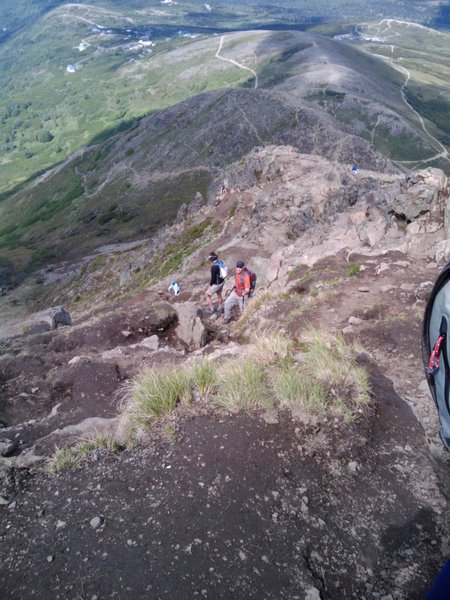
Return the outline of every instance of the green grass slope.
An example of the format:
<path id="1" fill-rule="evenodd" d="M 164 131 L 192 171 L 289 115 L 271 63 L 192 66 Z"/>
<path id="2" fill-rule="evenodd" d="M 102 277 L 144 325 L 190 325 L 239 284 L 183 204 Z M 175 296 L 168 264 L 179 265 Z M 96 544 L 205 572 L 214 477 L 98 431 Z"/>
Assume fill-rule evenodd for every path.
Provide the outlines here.
<path id="1" fill-rule="evenodd" d="M 342 42 L 303 32 L 244 32 L 226 35 L 218 58 L 220 37 L 209 34 L 193 38 L 178 35 L 177 28 L 142 28 L 141 24 L 129 23 L 126 29 L 118 25 L 124 22 L 124 13 L 98 8 L 71 5 L 53 10 L 31 28 L 0 46 L 0 66 L 3 84 L 0 97 L 0 199 L 30 178 L 63 160 L 77 149 L 106 139 L 113 134 L 129 128 L 135 120 L 156 110 L 172 105 L 203 92 L 226 87 L 254 86 L 255 78 L 251 71 L 258 73 L 259 87 L 278 90 L 309 99 L 327 110 L 396 160 L 417 160 L 431 157 L 435 151 L 433 141 L 423 131 L 416 114 L 402 100 L 400 90 L 404 79 L 402 73 L 391 66 Z M 446 127 L 445 98 L 439 98 L 442 117 L 437 126 Z M 155 46 L 142 45 L 152 40 Z M 69 65 L 76 71 L 66 71 Z"/>
<path id="2" fill-rule="evenodd" d="M 403 155 L 403 163 L 410 168 L 419 168 L 426 165 L 437 166 L 450 173 L 450 164 L 448 153 L 450 146 L 450 98 L 448 92 L 450 84 L 450 34 L 414 24 L 390 19 L 383 19 L 376 23 L 361 25 L 358 29 L 357 38 L 347 42 L 384 61 L 385 65 L 396 69 L 404 91 L 402 98 L 403 109 L 399 108 L 398 112 L 409 113 L 416 111 L 411 120 L 416 123 L 416 128 L 423 141 L 430 149 L 428 155 L 423 155 L 419 145 L 403 140 L 399 135 L 396 157 L 401 161 L 401 147 L 405 153 L 413 151 L 413 155 Z M 386 123 L 379 122 L 373 133 L 373 141 L 380 150 L 389 152 L 386 141 Z"/>

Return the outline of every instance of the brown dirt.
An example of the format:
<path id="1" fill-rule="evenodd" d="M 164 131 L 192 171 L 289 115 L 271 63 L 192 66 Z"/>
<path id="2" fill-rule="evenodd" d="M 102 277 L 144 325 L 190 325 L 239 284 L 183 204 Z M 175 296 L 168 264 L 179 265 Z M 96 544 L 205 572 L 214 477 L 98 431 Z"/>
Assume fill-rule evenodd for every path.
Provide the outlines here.
<path id="1" fill-rule="evenodd" d="M 436 447 L 437 418 L 430 400 L 417 392 L 423 377 L 419 345 L 422 301 L 417 299 L 417 285 L 436 276 L 427 264 L 416 263 L 408 269 L 392 264 L 404 255 L 385 255 L 363 262 L 368 268 L 354 277 L 346 275 L 347 261 L 340 255 L 315 267 L 312 282 L 300 290 L 299 278 L 289 284 L 300 299 L 311 293 L 312 285 L 332 283 L 329 295 L 319 295 L 317 303 L 290 326 L 300 332 L 306 321 L 328 326 L 359 342 L 371 358 L 361 357 L 371 370 L 374 404 L 351 428 L 329 419 L 318 425 L 306 425 L 283 414 L 273 423 L 266 422 L 263 415 L 222 415 L 201 404 L 178 412 L 169 421 L 170 428 L 139 449 L 112 454 L 98 450 L 80 467 L 55 477 L 14 469 L 1 479 L 4 506 L 0 506 L 0 540 L 2 592 L 5 598 L 105 599 L 273 599 L 328 600 L 386 598 L 397 600 L 421 600 L 448 551 L 450 481 L 447 456 Z M 142 366 L 168 359 L 132 354 L 104 363 L 95 356 L 66 368 L 72 356 L 111 349 L 124 326 L 122 318 L 107 318 L 86 335 L 82 327 L 7 341 L 0 383 L 7 397 L 6 410 L 0 417 L 9 424 L 28 418 L 44 417 L 60 402 L 59 421 L 39 423 L 18 431 L 23 448 L 57 425 L 77 422 L 84 416 L 112 415 L 111 397 L 122 381 Z M 281 323 L 293 307 L 293 300 L 281 301 L 265 317 Z M 140 333 L 148 308 L 143 301 L 126 327 Z M 231 337 L 240 338 L 239 324 L 231 326 Z M 376 276 L 381 261 L 391 268 Z M 363 320 L 347 329 L 350 316 Z M 96 529 L 89 523 L 97 516 L 102 522 Z M 395 285 L 391 292 L 382 292 L 382 285 Z"/>

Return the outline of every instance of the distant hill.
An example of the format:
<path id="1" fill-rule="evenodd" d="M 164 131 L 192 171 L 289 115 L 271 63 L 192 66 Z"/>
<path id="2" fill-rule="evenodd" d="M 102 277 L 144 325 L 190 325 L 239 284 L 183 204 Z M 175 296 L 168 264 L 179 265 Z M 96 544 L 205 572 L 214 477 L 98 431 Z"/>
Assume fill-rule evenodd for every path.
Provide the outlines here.
<path id="1" fill-rule="evenodd" d="M 131 9 L 122 3 L 64 4 L 56 1 L 33 5 L 33 24 L 26 24 L 26 6 L 16 32 L 6 27 L 5 37 L 0 46 L 0 194 L 8 194 L 27 179 L 60 162 L 79 149 L 127 129 L 134 120 L 203 92 L 226 87 L 240 87 L 254 84 L 250 72 L 217 57 L 220 38 L 214 34 L 247 27 L 263 27 L 281 29 L 305 27 L 306 4 L 285 1 L 277 14 L 274 7 L 265 12 L 255 4 L 227 4 L 227 11 L 219 6 L 210 12 L 200 3 L 167 4 L 134 2 Z M 338 41 L 300 32 L 278 31 L 247 31 L 225 36 L 222 58 L 230 58 L 258 73 L 261 87 L 279 89 L 297 94 L 323 107 L 396 160 L 420 160 L 436 153 L 432 140 L 423 132 L 417 116 L 402 103 L 400 89 L 405 82 L 404 65 L 412 74 L 408 89 L 410 102 L 430 120 L 436 136 L 445 144 L 450 130 L 447 116 L 450 112 L 445 92 L 448 86 L 448 41 L 439 45 L 433 36 L 418 28 L 402 31 L 392 25 L 385 37 L 382 27 L 357 40 Z M 328 36 L 349 33 L 355 26 L 342 23 L 322 25 L 320 30 Z M 340 2 L 328 6 L 318 4 L 317 9 L 329 15 L 347 10 Z M 381 3 L 379 21 L 386 14 L 408 18 L 388 3 Z M 386 65 L 377 57 L 369 59 L 355 49 L 355 45 L 386 57 Z M 351 3 L 356 11 L 354 24 L 361 16 L 359 4 Z M 416 17 L 413 3 L 409 8 L 411 19 Z M 370 42 L 378 37 L 387 38 L 384 43 Z M 398 70 L 391 69 L 387 61 L 394 61 Z M 7 4 L 12 20 L 15 8 Z M 396 45 L 394 54 L 390 51 L 394 40 Z"/>
<path id="2" fill-rule="evenodd" d="M 181 204 L 191 202 L 198 191 L 206 198 L 212 177 L 220 169 L 244 156 L 254 147 L 272 144 L 294 146 L 304 153 L 316 154 L 344 163 L 357 163 L 360 167 L 393 172 L 396 168 L 367 142 L 336 122 L 323 111 L 287 94 L 265 90 L 229 89 L 200 95 L 140 120 L 132 130 L 78 154 L 64 165 L 0 204 L 0 246 L 3 254 L 20 266 L 32 269 L 52 259 L 76 258 L 105 243 L 121 242 L 153 234 L 163 225 L 173 220 Z"/>

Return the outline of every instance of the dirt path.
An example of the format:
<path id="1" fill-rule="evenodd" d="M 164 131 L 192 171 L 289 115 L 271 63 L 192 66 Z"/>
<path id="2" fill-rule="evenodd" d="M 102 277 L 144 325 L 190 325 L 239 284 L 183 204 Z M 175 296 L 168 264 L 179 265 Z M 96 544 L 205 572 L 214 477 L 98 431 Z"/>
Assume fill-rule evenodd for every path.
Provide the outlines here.
<path id="1" fill-rule="evenodd" d="M 258 76 L 256 72 L 252 69 L 232 59 L 228 59 L 221 56 L 220 53 L 222 50 L 224 40 L 224 36 L 221 36 L 218 49 L 215 55 L 218 59 L 228 62 L 240 68 L 251 72 L 255 79 L 254 85 L 254 89 L 258 89 Z"/>

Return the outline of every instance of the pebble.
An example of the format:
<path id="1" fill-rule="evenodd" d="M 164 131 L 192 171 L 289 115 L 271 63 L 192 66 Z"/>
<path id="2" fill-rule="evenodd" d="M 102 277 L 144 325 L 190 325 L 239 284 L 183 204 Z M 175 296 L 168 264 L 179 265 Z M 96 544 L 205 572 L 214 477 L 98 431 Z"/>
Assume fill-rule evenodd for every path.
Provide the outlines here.
<path id="1" fill-rule="evenodd" d="M 56 529 L 58 529 L 62 528 L 66 526 L 66 522 L 62 521 L 63 520 L 58 520 L 56 524 Z"/>
<path id="2" fill-rule="evenodd" d="M 54 556 L 53 555 L 49 555 L 46 560 L 50 563 L 51 562 L 54 560 Z"/>
<path id="3" fill-rule="evenodd" d="M 90 526 L 94 529 L 97 529 L 101 525 L 103 521 L 101 517 L 97 516 L 93 518 L 92 518 L 90 522 Z"/>
<path id="4" fill-rule="evenodd" d="M 357 462 L 353 461 L 352 461 L 348 463 L 348 467 L 350 471 L 354 473 L 358 470 L 358 466 Z"/>
<path id="5" fill-rule="evenodd" d="M 393 261 L 393 265 L 401 267 L 406 268 L 410 266 L 410 262 L 409 261 L 399 260 L 394 262 Z"/>
<path id="6" fill-rule="evenodd" d="M 350 318 L 349 316 L 348 323 L 351 325 L 359 325 L 363 323 L 363 319 L 357 317 L 351 316 Z"/>
<path id="7" fill-rule="evenodd" d="M 375 269 L 376 274 L 378 275 L 383 272 L 390 269 L 389 265 L 387 263 L 383 262 Z"/>

